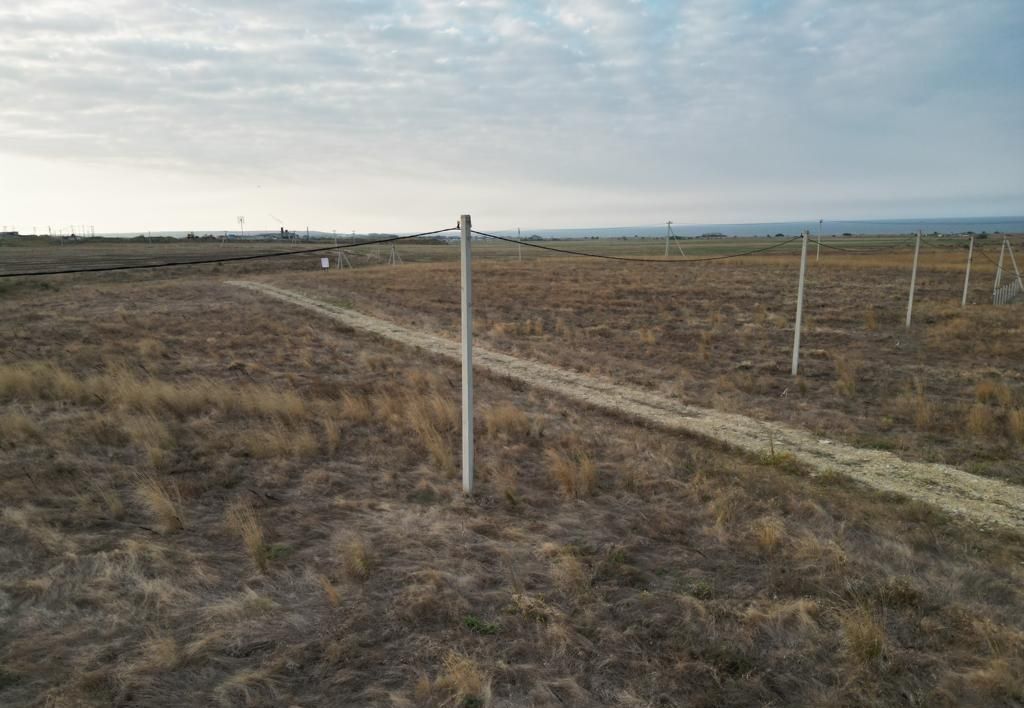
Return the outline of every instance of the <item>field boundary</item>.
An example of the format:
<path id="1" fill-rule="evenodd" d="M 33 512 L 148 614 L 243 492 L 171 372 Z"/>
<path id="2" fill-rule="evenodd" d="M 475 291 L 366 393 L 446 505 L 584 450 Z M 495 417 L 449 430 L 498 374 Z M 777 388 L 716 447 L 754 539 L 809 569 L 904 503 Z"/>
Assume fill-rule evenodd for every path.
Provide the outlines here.
<path id="1" fill-rule="evenodd" d="M 1024 529 L 1024 488 L 973 474 L 948 465 L 907 461 L 887 451 L 860 448 L 818 437 L 806 431 L 780 423 L 759 421 L 748 417 L 685 404 L 652 391 L 534 361 L 474 347 L 474 367 L 570 398 L 594 407 L 661 427 L 702 437 L 759 456 L 771 451 L 792 455 L 796 461 L 821 474 L 838 473 L 881 491 L 899 494 L 923 502 L 984 527 L 999 526 L 1016 530 Z M 458 341 L 431 335 L 271 285 L 249 281 L 225 281 L 230 285 L 240 287 L 319 313 L 346 325 L 412 347 L 459 361 L 461 355 Z"/>

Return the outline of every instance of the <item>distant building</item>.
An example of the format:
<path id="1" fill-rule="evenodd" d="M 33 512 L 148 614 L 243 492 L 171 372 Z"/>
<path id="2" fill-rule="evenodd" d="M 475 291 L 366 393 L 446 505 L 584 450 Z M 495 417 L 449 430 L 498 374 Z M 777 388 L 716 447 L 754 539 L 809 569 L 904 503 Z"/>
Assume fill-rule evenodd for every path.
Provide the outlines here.
<path id="1" fill-rule="evenodd" d="M 19 237 L 20 235 L 18 231 L 4 231 L 0 233 L 0 238 L 8 237 L 9 238 Z"/>

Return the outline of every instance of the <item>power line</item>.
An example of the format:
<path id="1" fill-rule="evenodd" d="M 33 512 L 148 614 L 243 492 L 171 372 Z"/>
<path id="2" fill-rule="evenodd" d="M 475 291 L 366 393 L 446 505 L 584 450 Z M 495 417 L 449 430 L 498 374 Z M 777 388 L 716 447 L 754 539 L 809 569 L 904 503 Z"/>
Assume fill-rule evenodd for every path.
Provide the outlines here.
<path id="1" fill-rule="evenodd" d="M 1008 274 L 1013 273 L 1016 278 L 1016 274 L 1012 271 L 999 265 L 999 263 L 990 256 L 989 256 L 985 250 L 979 247 L 976 247 L 975 251 L 983 256 L 987 260 L 996 267 L 998 271 Z"/>
<path id="2" fill-rule="evenodd" d="M 432 231 L 349 244 L 335 245 L 316 248 L 209 259 L 165 262 L 148 264 L 136 264 L 42 271 L 14 273 L 0 273 L 0 278 L 59 275 L 66 274 L 96 272 L 104 272 L 210 264 L 252 260 L 330 251 L 398 241 L 434 235 L 455 230 L 456 226 Z"/>
<path id="3" fill-rule="evenodd" d="M 629 262 L 639 262 L 685 264 L 698 262 L 724 260 L 757 254 L 775 249 L 798 240 L 803 237 L 797 236 L 764 248 L 756 249 L 736 254 L 731 254 L 701 258 L 689 258 L 685 260 L 668 260 L 653 258 L 629 257 L 589 253 L 547 246 L 534 242 L 517 240 L 474 230 L 471 232 L 477 235 L 536 248 L 570 255 Z"/>

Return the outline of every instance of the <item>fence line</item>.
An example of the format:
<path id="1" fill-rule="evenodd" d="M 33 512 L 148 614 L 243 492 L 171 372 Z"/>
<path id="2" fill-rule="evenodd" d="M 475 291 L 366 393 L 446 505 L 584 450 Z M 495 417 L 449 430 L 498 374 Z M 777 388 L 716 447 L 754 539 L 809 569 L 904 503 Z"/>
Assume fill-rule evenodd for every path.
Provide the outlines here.
<path id="1" fill-rule="evenodd" d="M 315 248 L 205 259 L 142 264 L 137 263 L 98 267 L 26 272 L 0 273 L 0 278 L 61 275 L 66 274 L 107 272 L 140 269 L 149 269 L 245 261 L 325 252 L 362 246 L 393 242 L 439 234 L 456 230 L 457 226 L 432 231 L 348 244 L 339 244 Z"/>

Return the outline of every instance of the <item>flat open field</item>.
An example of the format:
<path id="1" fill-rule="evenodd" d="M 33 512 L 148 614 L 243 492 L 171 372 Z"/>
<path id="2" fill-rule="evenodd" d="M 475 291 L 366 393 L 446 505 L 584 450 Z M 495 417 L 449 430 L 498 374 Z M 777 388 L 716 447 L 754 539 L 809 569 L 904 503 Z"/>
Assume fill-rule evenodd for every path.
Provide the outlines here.
<path id="1" fill-rule="evenodd" d="M 807 277 L 800 377 L 790 375 L 799 255 L 794 244 L 762 256 L 702 263 L 638 263 L 549 256 L 522 262 L 488 261 L 484 254 L 474 271 L 475 334 L 482 346 L 640 385 L 696 404 L 797 424 L 822 435 L 862 446 L 889 449 L 905 458 L 949 463 L 975 473 L 1024 483 L 1024 366 L 1021 362 L 1024 323 L 1020 306 L 988 305 L 995 266 L 976 252 L 967 309 L 960 307 L 966 251 L 954 244 L 922 249 L 911 329 L 904 328 L 912 255 L 909 251 L 859 255 L 823 249 L 820 263 L 811 258 Z M 459 331 L 459 286 L 457 262 L 406 267 L 275 274 L 268 282 L 456 339 Z M 994 259 L 998 247 L 986 244 L 978 246 Z"/>
<path id="2" fill-rule="evenodd" d="M 1017 705 L 1024 700 L 1024 540 L 1019 533 L 968 526 L 924 505 L 872 491 L 833 475 L 811 475 L 782 456 L 746 454 L 588 409 L 502 378 L 483 375 L 477 381 L 478 492 L 466 499 L 458 483 L 458 366 L 222 282 L 243 274 L 431 332 L 457 336 L 458 270 L 448 259 L 457 247 L 399 245 L 405 264 L 320 273 L 292 258 L 173 270 L 6 281 L 0 285 L 5 341 L 0 363 L 0 705 L 352 705 L 419 706 Z M 792 254 L 697 265 L 590 262 L 545 255 L 519 263 L 516 246 L 481 247 L 475 278 L 477 336 L 490 348 L 602 375 L 701 404 L 789 422 L 837 439 L 891 448 L 903 457 L 952 461 L 962 468 L 1021 484 L 1021 307 L 959 306 L 961 250 L 929 250 L 922 259 L 914 329 L 901 327 L 909 257 L 827 253 L 809 270 L 803 375 L 787 376 L 796 269 Z M 972 300 L 984 303 L 993 270 L 978 258 Z"/>

